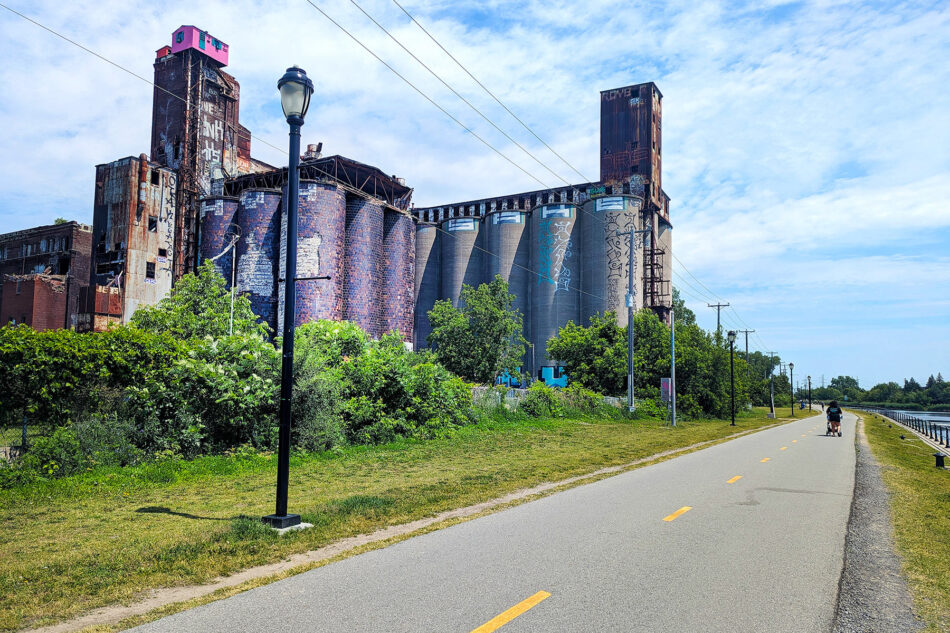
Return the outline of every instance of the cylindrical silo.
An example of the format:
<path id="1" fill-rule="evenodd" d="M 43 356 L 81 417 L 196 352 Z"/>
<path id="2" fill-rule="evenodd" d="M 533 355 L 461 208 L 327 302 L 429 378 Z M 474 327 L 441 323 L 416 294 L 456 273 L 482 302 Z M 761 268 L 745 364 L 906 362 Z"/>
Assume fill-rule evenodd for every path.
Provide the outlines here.
<path id="1" fill-rule="evenodd" d="M 463 284 L 477 287 L 482 281 L 482 240 L 480 232 L 480 218 L 468 217 L 444 220 L 441 225 L 441 263 L 442 269 L 440 298 L 451 300 L 454 306 L 458 305 Z"/>
<path id="2" fill-rule="evenodd" d="M 513 307 L 521 313 L 523 318 L 522 334 L 530 341 L 531 293 L 531 253 L 529 235 L 527 228 L 527 212 L 519 210 L 498 210 L 488 214 L 485 219 L 485 252 L 482 253 L 485 269 L 484 282 L 490 282 L 499 274 L 508 284 L 509 292 L 515 296 Z M 522 367 L 530 370 L 531 354 L 526 350 L 526 361 Z"/>
<path id="3" fill-rule="evenodd" d="M 297 273 L 295 310 L 295 327 L 318 319 L 343 320 L 344 259 L 346 211 L 345 194 L 333 183 L 305 180 L 299 182 L 298 212 Z M 282 213 L 281 222 L 279 269 L 279 279 L 285 278 L 286 252 L 286 214 Z M 282 332 L 285 293 L 283 283 L 278 284 L 278 333 Z M 311 279 L 323 276 L 331 277 L 326 280 Z M 286 186 L 282 195 L 286 196 Z"/>
<path id="4" fill-rule="evenodd" d="M 441 285 L 441 259 L 440 255 L 441 233 L 436 225 L 420 223 L 416 226 L 415 237 L 414 331 L 414 348 L 417 350 L 428 347 L 427 338 L 431 330 L 428 313 L 440 297 Z"/>
<path id="5" fill-rule="evenodd" d="M 538 275 L 533 275 L 531 307 L 531 340 L 535 347 L 534 351 L 536 367 L 531 368 L 536 378 L 540 367 L 556 367 L 555 359 L 547 358 L 546 345 L 568 321 L 578 322 L 580 306 L 579 282 L 580 278 L 580 259 L 575 253 L 575 233 L 578 209 L 573 203 L 541 204 L 533 210 L 531 218 L 532 234 L 532 249 L 531 268 Z M 544 375 L 546 380 L 560 376 L 557 372 L 555 376 Z"/>
<path id="6" fill-rule="evenodd" d="M 627 321 L 626 296 L 628 289 L 629 250 L 630 246 L 629 230 L 641 228 L 638 223 L 642 199 L 631 195 L 614 195 L 590 200 L 583 205 L 581 240 L 581 250 L 583 254 L 581 324 L 587 326 L 591 316 L 597 312 L 615 311 L 620 327 L 626 327 Z M 637 292 L 637 307 L 643 307 L 642 271 L 638 271 L 635 287 Z M 635 254 L 638 264 L 642 264 L 642 251 Z M 638 235 L 637 240 L 642 241 L 643 237 Z"/>
<path id="7" fill-rule="evenodd" d="M 398 330 L 405 342 L 413 342 L 413 326 L 415 262 L 415 226 L 412 217 L 406 213 L 386 208 L 384 216 L 383 257 L 383 333 Z"/>
<path id="8" fill-rule="evenodd" d="M 247 189 L 240 194 L 238 219 L 241 235 L 238 242 L 237 289 L 249 298 L 253 310 L 260 320 L 276 331 L 276 287 L 277 263 L 279 248 L 281 191 L 272 189 Z"/>
<path id="9" fill-rule="evenodd" d="M 223 255 L 222 253 L 230 244 L 232 237 L 238 235 L 240 231 L 232 229 L 232 225 L 236 220 L 236 215 L 239 203 L 239 199 L 235 197 L 214 196 L 202 199 L 200 206 L 200 216 L 201 220 L 200 233 L 199 263 L 215 258 L 213 262 L 216 270 L 224 277 L 228 289 L 230 289 L 232 276 L 232 263 L 234 259 L 234 248 Z"/>
<path id="10" fill-rule="evenodd" d="M 382 273 L 384 212 L 379 202 L 348 194 L 346 204 L 346 233 L 344 295 L 344 318 L 359 325 L 373 338 L 377 338 L 383 333 L 381 273 Z"/>

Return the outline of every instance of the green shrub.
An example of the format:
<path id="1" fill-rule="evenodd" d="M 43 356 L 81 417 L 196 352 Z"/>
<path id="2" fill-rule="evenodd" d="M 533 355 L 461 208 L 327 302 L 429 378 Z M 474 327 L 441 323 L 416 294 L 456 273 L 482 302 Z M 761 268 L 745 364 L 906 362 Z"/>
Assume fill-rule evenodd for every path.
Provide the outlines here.
<path id="1" fill-rule="evenodd" d="M 58 478 L 74 474 L 83 470 L 89 462 L 82 451 L 79 439 L 74 430 L 68 427 L 59 427 L 50 436 L 37 438 L 26 454 L 20 458 L 18 466 L 26 470 L 30 470 L 49 478 Z"/>
<path id="2" fill-rule="evenodd" d="M 564 408 L 555 390 L 548 386 L 542 382 L 534 382 L 526 392 L 519 404 L 519 409 L 526 414 L 535 417 L 549 416 L 556 417 L 560 417 L 564 415 Z"/>

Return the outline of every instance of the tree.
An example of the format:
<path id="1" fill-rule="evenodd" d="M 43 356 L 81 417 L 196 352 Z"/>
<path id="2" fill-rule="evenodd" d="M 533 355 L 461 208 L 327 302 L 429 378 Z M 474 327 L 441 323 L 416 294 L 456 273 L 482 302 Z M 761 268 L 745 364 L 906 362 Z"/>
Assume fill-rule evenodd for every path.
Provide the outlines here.
<path id="1" fill-rule="evenodd" d="M 69 222 L 67 220 L 61 217 L 57 217 L 54 221 L 54 225 L 61 225 L 66 224 Z"/>
<path id="2" fill-rule="evenodd" d="M 570 321 L 558 331 L 558 335 L 547 343 L 547 355 L 563 363 L 569 376 L 585 387 L 605 395 L 619 395 L 625 391 L 627 371 L 627 349 L 626 330 L 617 325 L 616 312 L 607 312 L 602 315 L 598 313 L 591 316 L 587 327 L 577 325 Z"/>
<path id="3" fill-rule="evenodd" d="M 469 380 L 484 383 L 493 383 L 497 375 L 506 371 L 513 375 L 517 374 L 525 352 L 526 341 L 522 334 L 522 314 L 513 308 L 514 295 L 508 293 L 508 284 L 499 274 L 492 282 L 474 287 L 463 284 L 458 307 L 454 307 L 449 300 L 437 301 L 428 314 L 432 330 L 426 341 L 434 347 L 439 362 L 451 371 Z"/>
<path id="4" fill-rule="evenodd" d="M 678 289 L 674 287 L 673 292 L 672 305 L 676 322 L 685 324 L 686 325 L 691 325 L 696 323 L 695 313 L 685 305 L 685 301 L 681 297 L 681 295 Z"/>
<path id="5" fill-rule="evenodd" d="M 212 262 L 206 261 L 196 274 L 190 273 L 183 276 L 172 289 L 170 294 L 156 305 L 140 307 L 134 314 L 131 320 L 132 325 L 144 330 L 157 333 L 166 332 L 180 339 L 203 338 L 207 336 L 218 338 L 229 336 L 232 293 L 227 289 L 225 280 L 217 271 Z M 250 301 L 245 297 L 235 293 L 233 312 L 233 334 L 238 335 L 257 335 L 266 337 L 269 331 L 268 325 L 259 322 L 251 307 Z"/>

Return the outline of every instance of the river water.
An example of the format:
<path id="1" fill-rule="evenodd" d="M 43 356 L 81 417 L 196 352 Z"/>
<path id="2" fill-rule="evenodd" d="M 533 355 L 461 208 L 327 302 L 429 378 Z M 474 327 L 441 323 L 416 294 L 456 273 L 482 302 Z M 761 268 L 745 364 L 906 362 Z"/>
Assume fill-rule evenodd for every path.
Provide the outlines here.
<path id="1" fill-rule="evenodd" d="M 934 423 L 943 426 L 950 426 L 950 412 L 936 412 L 906 411 L 902 411 L 898 410 L 898 411 L 925 421 Z"/>

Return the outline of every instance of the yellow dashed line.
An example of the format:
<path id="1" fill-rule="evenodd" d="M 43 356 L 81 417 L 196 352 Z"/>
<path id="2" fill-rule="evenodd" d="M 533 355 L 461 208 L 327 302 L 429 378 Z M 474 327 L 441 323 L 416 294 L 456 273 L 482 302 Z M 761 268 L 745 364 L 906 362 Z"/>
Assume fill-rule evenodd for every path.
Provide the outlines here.
<path id="1" fill-rule="evenodd" d="M 731 484 L 736 482 L 737 481 L 742 478 L 741 474 L 740 476 L 736 476 L 732 478 L 727 481 L 727 484 Z"/>
<path id="2" fill-rule="evenodd" d="M 786 450 L 787 450 L 788 447 L 786 446 L 784 446 L 779 449 L 783 451 Z"/>
<path id="3" fill-rule="evenodd" d="M 764 463 L 770 460 L 770 458 L 768 457 L 761 459 L 761 463 Z"/>
<path id="4" fill-rule="evenodd" d="M 693 508 L 689 506 L 685 506 L 673 513 L 664 518 L 663 520 L 669 522 L 674 520 L 683 514 L 687 512 Z"/>
<path id="5" fill-rule="evenodd" d="M 514 606 L 482 625 L 472 631 L 471 633 L 490 633 L 498 629 L 535 606 L 552 595 L 544 590 L 539 592 Z"/>

